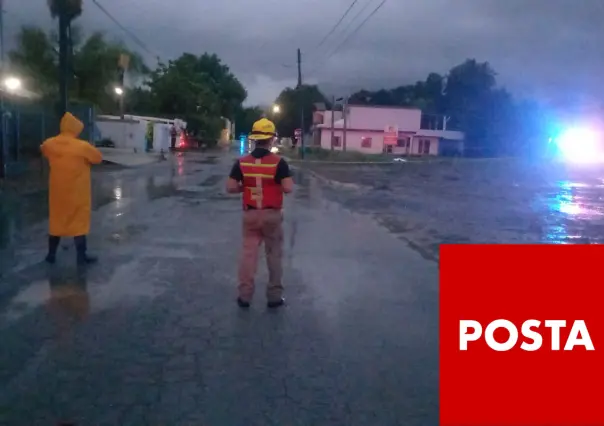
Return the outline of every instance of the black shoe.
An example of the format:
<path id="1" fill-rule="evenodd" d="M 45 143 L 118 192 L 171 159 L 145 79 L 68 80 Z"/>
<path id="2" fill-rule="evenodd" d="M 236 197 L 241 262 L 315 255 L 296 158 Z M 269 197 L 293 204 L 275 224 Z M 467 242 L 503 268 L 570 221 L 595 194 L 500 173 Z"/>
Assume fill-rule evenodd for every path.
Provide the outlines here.
<path id="1" fill-rule="evenodd" d="M 285 304 L 285 300 L 286 299 L 282 298 L 276 301 L 270 301 L 267 303 L 267 307 L 273 309 L 273 308 L 277 308 L 282 306 Z"/>
<path id="2" fill-rule="evenodd" d="M 48 254 L 45 259 L 45 263 L 46 262 L 50 264 L 55 264 L 56 260 L 56 256 L 54 255 Z"/>
<path id="3" fill-rule="evenodd" d="M 237 301 L 238 306 L 242 308 L 248 308 L 250 307 L 250 303 L 241 299 L 242 298 L 238 298 Z"/>
<path id="4" fill-rule="evenodd" d="M 85 265 L 95 263 L 99 260 L 95 256 L 91 256 L 87 254 L 87 241 L 86 236 L 78 236 L 74 238 L 77 254 L 77 261 L 78 265 Z"/>

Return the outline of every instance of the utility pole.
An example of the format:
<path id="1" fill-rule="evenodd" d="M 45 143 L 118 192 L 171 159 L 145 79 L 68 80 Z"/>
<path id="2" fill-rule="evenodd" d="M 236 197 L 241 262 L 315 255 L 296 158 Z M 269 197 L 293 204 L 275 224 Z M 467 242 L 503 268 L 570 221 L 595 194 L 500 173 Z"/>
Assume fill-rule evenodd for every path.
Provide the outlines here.
<path id="1" fill-rule="evenodd" d="M 301 124 L 300 131 L 301 129 L 300 138 L 301 158 L 303 159 L 305 155 L 304 136 L 304 109 L 303 100 L 302 83 L 301 60 L 301 50 L 299 47 L 297 50 L 297 57 L 298 79 L 298 84 L 297 86 L 301 112 Z"/>
<path id="2" fill-rule="evenodd" d="M 302 80 L 301 65 L 301 50 L 299 47 L 297 50 L 297 56 L 298 74 L 298 87 L 299 89 L 302 84 Z"/>
<path id="3" fill-rule="evenodd" d="M 121 54 L 119 58 L 118 67 L 118 85 L 121 90 L 119 97 L 120 116 L 122 120 L 124 120 L 125 114 L 125 98 L 126 94 L 125 81 L 125 75 L 129 67 L 130 59 L 129 55 L 125 54 Z"/>
<path id="4" fill-rule="evenodd" d="M 2 69 L 4 72 L 4 68 L 5 62 L 4 64 L 5 56 L 4 34 L 4 0 L 0 0 L 0 54 L 2 62 Z"/>
<path id="5" fill-rule="evenodd" d="M 59 96 L 60 100 L 59 109 L 59 114 L 61 118 L 68 110 L 68 80 L 69 66 L 68 62 L 69 42 L 68 29 L 69 23 L 69 19 L 67 15 L 67 9 L 66 0 L 60 0 L 59 17 L 58 15 L 59 25 Z"/>
<path id="6" fill-rule="evenodd" d="M 330 146 L 332 152 L 334 149 L 334 135 L 335 115 L 335 106 L 336 100 L 335 96 L 332 97 L 331 118 L 331 122 L 330 129 L 331 131 Z"/>
<path id="7" fill-rule="evenodd" d="M 0 90 L 0 166 L 0 177 L 2 178 L 6 177 L 7 167 L 8 145 L 6 128 L 5 111 L 4 90 Z M 0 0 L 0 76 L 3 80 L 5 77 L 5 56 L 4 33 L 4 0 Z"/>
<path id="8" fill-rule="evenodd" d="M 342 143 L 343 151 L 345 152 L 347 148 L 347 117 L 348 101 L 348 97 L 344 97 L 343 108 L 343 145 Z"/>

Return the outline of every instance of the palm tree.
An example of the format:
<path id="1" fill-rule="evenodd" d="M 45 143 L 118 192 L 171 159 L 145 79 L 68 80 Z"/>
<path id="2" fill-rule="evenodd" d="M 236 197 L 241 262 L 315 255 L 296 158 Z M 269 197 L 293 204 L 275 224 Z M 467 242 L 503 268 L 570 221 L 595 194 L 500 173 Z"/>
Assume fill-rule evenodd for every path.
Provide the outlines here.
<path id="1" fill-rule="evenodd" d="M 69 23 L 74 19 L 81 15 L 82 11 L 82 0 L 48 0 L 48 4 L 52 17 L 55 18 L 60 15 L 61 10 L 64 10 L 66 17 Z"/>

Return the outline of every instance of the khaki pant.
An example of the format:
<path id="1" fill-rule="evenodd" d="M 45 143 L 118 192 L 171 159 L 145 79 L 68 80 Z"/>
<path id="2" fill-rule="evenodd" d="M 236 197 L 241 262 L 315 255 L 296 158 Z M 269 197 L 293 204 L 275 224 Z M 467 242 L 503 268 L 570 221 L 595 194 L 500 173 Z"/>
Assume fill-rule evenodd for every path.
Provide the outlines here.
<path id="1" fill-rule="evenodd" d="M 267 300 L 272 301 L 279 301 L 283 294 L 282 278 L 282 249 L 283 243 L 282 210 L 248 210 L 243 212 L 243 247 L 239 269 L 239 299 L 250 302 L 254 293 L 254 280 L 256 275 L 260 245 L 264 242 L 269 274 L 269 281 L 266 292 Z"/>

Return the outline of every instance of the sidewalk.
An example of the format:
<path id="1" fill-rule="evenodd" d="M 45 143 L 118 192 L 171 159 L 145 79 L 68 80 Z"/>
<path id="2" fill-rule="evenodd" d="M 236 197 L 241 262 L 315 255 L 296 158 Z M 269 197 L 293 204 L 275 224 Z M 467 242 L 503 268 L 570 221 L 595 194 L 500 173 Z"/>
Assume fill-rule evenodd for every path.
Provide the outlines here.
<path id="1" fill-rule="evenodd" d="M 267 275 L 261 258 L 257 295 L 250 311 L 242 311 L 234 304 L 241 215 L 239 198 L 221 192 L 232 158 L 224 157 L 216 164 L 189 155 L 174 169 L 154 170 L 152 184 L 132 174 L 132 182 L 118 174 L 114 178 L 121 191 L 119 199 L 96 210 L 90 247 L 100 250 L 102 262 L 81 276 L 73 270 L 73 246 L 61 251 L 59 265 L 49 270 L 39 264 L 24 268 L 3 284 L 19 289 L 0 303 L 0 366 L 0 424 L 29 425 L 52 424 L 60 419 L 73 420 L 79 425 L 406 425 L 429 425 L 438 423 L 438 270 L 374 222 L 348 212 L 322 198 L 320 183 L 298 171 L 301 184 L 287 201 L 285 212 L 285 283 L 288 306 L 275 312 L 267 311 L 263 293 Z M 30 256 L 43 257 L 44 241 L 33 241 L 20 249 Z M 60 297 L 70 293 L 69 303 Z"/>
<path id="2" fill-rule="evenodd" d="M 106 162 L 127 167 L 135 167 L 155 163 L 160 161 L 160 152 L 154 152 L 149 153 L 145 152 L 136 152 L 132 149 L 112 148 L 108 148 L 98 147 L 103 156 L 103 161 Z"/>

